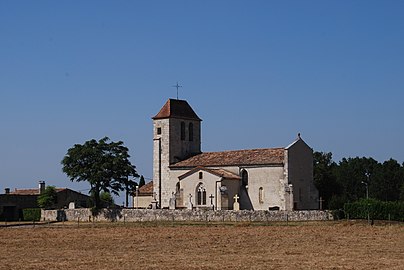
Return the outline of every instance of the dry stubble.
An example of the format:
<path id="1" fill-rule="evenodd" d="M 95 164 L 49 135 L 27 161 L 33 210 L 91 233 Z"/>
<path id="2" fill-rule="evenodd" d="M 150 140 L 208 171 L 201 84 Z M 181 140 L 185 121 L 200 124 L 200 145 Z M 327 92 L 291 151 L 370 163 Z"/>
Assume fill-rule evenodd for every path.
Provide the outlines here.
<path id="1" fill-rule="evenodd" d="M 362 224 L 338 223 L 322 223 L 306 224 L 302 223 L 296 226 L 224 226 L 220 225 L 216 226 L 145 226 L 133 225 L 122 226 L 103 224 L 95 227 L 85 226 L 78 228 L 72 225 L 30 228 L 0 228 L 0 269 L 172 269 L 320 269 L 404 269 L 404 229 L 403 225 L 383 226 L 369 226 Z"/>

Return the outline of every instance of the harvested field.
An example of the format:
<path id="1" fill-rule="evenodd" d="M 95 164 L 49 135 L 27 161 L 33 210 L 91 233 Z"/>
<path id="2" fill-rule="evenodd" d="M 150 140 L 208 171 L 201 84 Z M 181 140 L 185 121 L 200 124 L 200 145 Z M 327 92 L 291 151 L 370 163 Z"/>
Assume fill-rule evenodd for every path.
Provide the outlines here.
<path id="1" fill-rule="evenodd" d="M 34 228 L 24 227 L 0 228 L 0 269 L 174 269 L 346 269 L 404 269 L 404 226 L 399 224 L 370 226 L 361 222 L 321 222 L 301 223 L 288 224 L 274 224 L 263 226 L 252 224 L 205 225 L 201 224 L 186 225 L 172 224 L 99 224 L 95 225 L 83 224 L 79 227 L 74 224 L 56 224 Z"/>

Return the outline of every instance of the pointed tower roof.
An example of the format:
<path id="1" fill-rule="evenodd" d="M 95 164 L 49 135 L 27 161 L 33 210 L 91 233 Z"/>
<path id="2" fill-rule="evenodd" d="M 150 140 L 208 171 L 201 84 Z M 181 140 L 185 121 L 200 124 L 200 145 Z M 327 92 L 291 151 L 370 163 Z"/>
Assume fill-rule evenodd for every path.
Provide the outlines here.
<path id="1" fill-rule="evenodd" d="M 151 119 L 156 120 L 156 119 L 173 118 L 177 118 L 202 121 L 201 120 L 194 111 L 188 103 L 188 102 L 184 100 L 171 99 L 170 98 L 160 110 L 158 114 Z"/>

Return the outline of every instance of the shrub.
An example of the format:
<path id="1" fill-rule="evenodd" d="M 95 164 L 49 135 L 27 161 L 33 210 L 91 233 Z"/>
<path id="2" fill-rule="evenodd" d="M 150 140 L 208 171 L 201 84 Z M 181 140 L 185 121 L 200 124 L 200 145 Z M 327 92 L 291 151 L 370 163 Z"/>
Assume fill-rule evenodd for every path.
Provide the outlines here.
<path id="1" fill-rule="evenodd" d="M 334 219 L 337 220 L 343 219 L 346 218 L 346 217 L 345 213 L 343 209 L 334 209 L 336 210 L 331 210 L 331 212 L 333 216 Z"/>
<path id="2" fill-rule="evenodd" d="M 404 221 L 404 202 L 397 201 L 393 202 L 387 202 L 381 201 L 374 199 L 363 199 L 356 202 L 350 203 L 346 203 L 344 206 L 346 213 L 351 218 L 356 219 L 367 219 L 369 213 L 370 219 L 385 220 L 389 219 L 399 221 Z"/>
<path id="3" fill-rule="evenodd" d="M 333 195 L 330 199 L 328 205 L 328 209 L 333 210 L 342 209 L 344 206 L 345 201 L 346 203 L 346 198 L 337 195 Z"/>
<path id="4" fill-rule="evenodd" d="M 39 208 L 25 208 L 27 209 L 23 209 L 23 220 L 26 221 L 39 221 L 41 217 L 41 209 Z"/>

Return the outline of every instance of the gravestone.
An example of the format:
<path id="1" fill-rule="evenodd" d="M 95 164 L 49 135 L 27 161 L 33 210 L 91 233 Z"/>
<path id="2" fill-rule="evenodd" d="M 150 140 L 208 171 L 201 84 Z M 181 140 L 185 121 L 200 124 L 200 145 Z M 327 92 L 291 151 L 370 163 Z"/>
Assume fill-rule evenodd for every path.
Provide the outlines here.
<path id="1" fill-rule="evenodd" d="M 215 205 L 214 207 L 213 201 L 214 197 L 212 193 L 209 197 L 210 198 L 211 208 L 213 210 L 215 210 Z"/>
<path id="2" fill-rule="evenodd" d="M 158 209 L 158 203 L 156 198 L 157 194 L 156 192 L 153 192 L 153 201 L 151 202 L 152 208 L 152 209 L 156 210 L 154 209 Z"/>
<path id="3" fill-rule="evenodd" d="M 239 201 L 238 203 L 239 196 L 237 194 L 233 197 L 234 201 L 233 206 L 233 210 L 239 211 L 240 210 Z"/>
<path id="4" fill-rule="evenodd" d="M 187 209 L 192 210 L 193 208 L 192 200 L 192 196 L 193 195 L 189 194 L 189 200 Z"/>
<path id="5" fill-rule="evenodd" d="M 169 200 L 169 208 L 170 210 L 174 210 L 176 207 L 176 197 L 174 192 L 172 192 L 172 196 Z"/>
<path id="6" fill-rule="evenodd" d="M 151 202 L 152 208 L 152 209 L 156 210 L 154 209 L 158 209 L 158 202 L 155 200 Z"/>
<path id="7" fill-rule="evenodd" d="M 70 202 L 69 205 L 69 207 L 67 208 L 71 209 L 75 209 L 75 202 Z"/>

